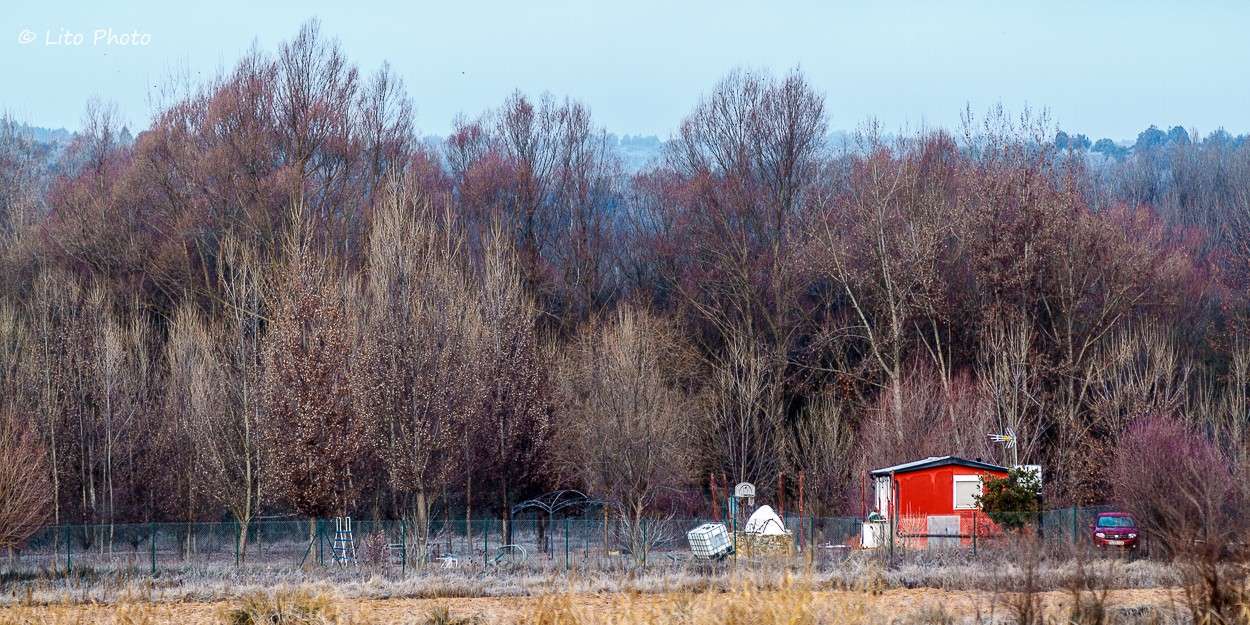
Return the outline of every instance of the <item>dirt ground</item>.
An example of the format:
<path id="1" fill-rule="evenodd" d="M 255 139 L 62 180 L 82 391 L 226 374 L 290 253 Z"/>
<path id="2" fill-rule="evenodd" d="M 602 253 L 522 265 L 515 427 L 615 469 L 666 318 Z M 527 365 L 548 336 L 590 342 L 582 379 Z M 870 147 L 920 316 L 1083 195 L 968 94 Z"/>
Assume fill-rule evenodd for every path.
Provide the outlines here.
<path id="1" fill-rule="evenodd" d="M 561 606 L 583 614 L 607 615 L 645 612 L 647 608 L 675 599 L 671 595 L 576 594 L 553 596 L 367 600 L 343 600 L 343 606 L 355 622 L 378 624 L 420 624 L 434 610 L 447 607 L 452 615 L 477 617 L 486 623 L 512 623 L 525 622 L 519 616 L 543 602 L 559 601 Z M 812 607 L 817 613 L 838 613 L 850 606 L 868 622 L 933 621 L 932 615 L 943 613 L 958 621 L 985 620 L 1011 620 L 1011 597 L 976 591 L 947 591 L 932 589 L 894 589 L 875 593 L 840 591 L 819 592 L 813 596 Z M 229 602 L 210 603 L 138 603 L 17 607 L 0 609 L 0 625 L 11 623 L 71 625 L 106 624 L 141 625 L 207 625 L 221 622 L 220 615 Z M 1167 589 L 1111 590 L 1107 598 L 1108 608 L 1115 609 L 1143 610 L 1178 608 L 1182 600 L 1177 591 Z M 1066 614 L 1071 604 L 1071 595 L 1060 592 L 1041 593 L 1043 609 L 1050 615 Z"/>

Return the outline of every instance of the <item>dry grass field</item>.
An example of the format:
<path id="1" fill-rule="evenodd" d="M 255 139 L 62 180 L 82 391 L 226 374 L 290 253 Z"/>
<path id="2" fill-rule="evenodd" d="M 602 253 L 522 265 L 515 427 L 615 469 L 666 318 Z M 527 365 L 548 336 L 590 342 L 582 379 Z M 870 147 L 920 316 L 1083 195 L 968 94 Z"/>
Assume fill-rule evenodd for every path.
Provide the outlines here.
<path id="1" fill-rule="evenodd" d="M 1077 563 L 1057 560 L 1029 569 L 1010 562 L 981 563 L 917 562 L 886 570 L 869 562 L 848 562 L 836 569 L 816 572 L 788 567 L 741 567 L 710 571 L 683 570 L 604 574 L 564 574 L 553 571 L 505 574 L 429 571 L 398 580 L 348 570 L 315 578 L 310 572 L 258 578 L 206 577 L 156 580 L 101 576 L 74 584 L 40 580 L 5 584 L 0 625 L 113 625 L 448 625 L 493 624 L 582 625 L 893 624 L 1017 623 L 1025 625 L 1056 623 L 1188 623 L 1184 592 L 1169 567 L 1150 561 L 1125 562 L 1112 559 Z"/>
<path id="2" fill-rule="evenodd" d="M 1017 623 L 1016 596 L 978 591 L 948 591 L 933 589 L 912 589 L 817 591 L 795 584 L 781 589 L 637 594 L 581 594 L 557 592 L 539 596 L 432 599 L 345 599 L 333 593 L 311 589 L 282 589 L 261 595 L 214 602 L 156 603 L 142 601 L 101 604 L 13 606 L 0 610 L 0 623 L 69 625 L 108 624 L 141 625 L 298 625 L 449 624 L 453 623 L 577 625 L 706 624 L 927 623 Z M 1179 612 L 1180 594 L 1170 589 L 1109 590 L 1103 601 L 1102 620 L 1073 619 L 1073 595 L 1054 590 L 1038 594 L 1040 623 L 1097 622 L 1136 623 L 1172 622 Z"/>

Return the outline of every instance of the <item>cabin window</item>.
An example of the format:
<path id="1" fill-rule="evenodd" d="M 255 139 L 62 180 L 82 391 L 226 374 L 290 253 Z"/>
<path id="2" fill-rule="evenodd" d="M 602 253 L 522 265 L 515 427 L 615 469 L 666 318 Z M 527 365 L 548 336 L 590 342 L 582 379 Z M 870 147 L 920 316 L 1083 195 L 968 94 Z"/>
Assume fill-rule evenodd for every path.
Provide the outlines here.
<path id="1" fill-rule="evenodd" d="M 954 485 L 954 509 L 976 509 L 978 506 L 975 498 L 982 493 L 982 484 L 980 475 L 953 475 Z"/>

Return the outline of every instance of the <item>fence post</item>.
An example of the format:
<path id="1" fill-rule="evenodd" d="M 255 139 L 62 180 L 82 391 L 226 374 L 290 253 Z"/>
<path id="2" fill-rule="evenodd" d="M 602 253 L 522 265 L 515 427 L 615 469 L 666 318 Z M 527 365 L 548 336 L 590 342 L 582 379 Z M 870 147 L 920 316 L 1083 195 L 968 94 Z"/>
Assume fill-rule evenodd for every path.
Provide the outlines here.
<path id="1" fill-rule="evenodd" d="M 406 577 L 406 557 L 407 553 L 406 544 L 406 519 L 401 518 L 401 534 L 400 538 L 401 556 L 401 579 Z"/>
<path id="2" fill-rule="evenodd" d="M 1078 524 L 1077 513 L 1077 507 L 1074 505 L 1072 509 L 1072 535 L 1073 545 L 1076 546 L 1077 544 Z"/>
<path id="3" fill-rule="evenodd" d="M 67 578 L 72 567 L 71 553 L 72 549 L 71 538 L 71 524 L 67 523 L 65 527 L 66 551 L 66 575 Z"/>
<path id="4" fill-rule="evenodd" d="M 566 572 L 570 569 L 569 557 L 570 547 L 569 524 L 569 517 L 566 515 L 564 519 L 565 531 L 565 556 Z"/>
<path id="5" fill-rule="evenodd" d="M 154 577 L 156 573 L 156 549 L 155 545 L 156 535 L 156 526 L 154 518 L 151 523 L 151 547 L 150 551 L 151 557 L 151 575 Z"/>
<path id="6" fill-rule="evenodd" d="M 642 552 L 642 563 L 644 570 L 647 563 L 648 548 L 647 537 L 647 519 L 643 518 L 642 521 L 642 542 L 641 546 Z"/>
<path id="7" fill-rule="evenodd" d="M 240 566 L 240 534 L 239 529 L 240 527 L 237 518 L 232 520 L 233 531 L 234 531 L 236 558 L 236 567 Z"/>
<path id="8" fill-rule="evenodd" d="M 891 510 L 890 512 L 892 513 L 889 519 L 888 526 L 888 530 L 890 535 L 889 548 L 889 567 L 892 568 L 894 563 L 894 551 L 895 547 L 894 542 L 896 526 L 895 527 L 896 520 L 896 516 Z"/>
<path id="9" fill-rule="evenodd" d="M 489 555 L 488 551 L 489 549 L 488 540 L 489 542 L 487 520 L 483 518 L 483 530 L 484 552 L 484 567 L 489 564 Z"/>
<path id="10" fill-rule="evenodd" d="M 972 540 L 973 552 L 974 558 L 977 554 L 978 516 L 977 511 L 974 510 L 972 515 L 973 517 L 973 525 Z"/>
<path id="11" fill-rule="evenodd" d="M 809 517 L 809 528 L 807 540 L 808 550 L 809 548 L 811 562 L 814 564 L 816 561 L 817 548 L 815 540 L 814 527 L 814 515 Z"/>

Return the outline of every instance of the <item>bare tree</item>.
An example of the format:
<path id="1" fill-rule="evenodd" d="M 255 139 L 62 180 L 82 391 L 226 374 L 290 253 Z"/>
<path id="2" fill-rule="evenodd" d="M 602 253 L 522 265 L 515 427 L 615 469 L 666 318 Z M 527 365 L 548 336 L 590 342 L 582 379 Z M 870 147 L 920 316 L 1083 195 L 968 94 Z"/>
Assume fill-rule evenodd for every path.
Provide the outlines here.
<path id="1" fill-rule="evenodd" d="M 42 434 L 48 455 L 53 504 L 53 522 L 61 523 L 61 476 L 61 464 L 58 460 L 58 447 L 63 444 L 65 433 L 61 432 L 61 412 L 58 393 L 64 346 L 62 329 L 69 304 L 66 292 L 70 281 L 64 274 L 54 275 L 48 269 L 36 274 L 32 296 L 27 302 L 27 316 L 33 345 L 25 361 L 29 368 L 27 375 L 32 386 L 38 390 L 33 393 L 32 404 L 36 416 L 35 424 Z"/>
<path id="2" fill-rule="evenodd" d="M 1172 334 L 1158 322 L 1148 320 L 1116 332 L 1100 345 L 1095 359 L 1102 364 L 1090 376 L 1093 385 L 1088 416 L 1090 426 L 1114 438 L 1124 431 L 1132 420 L 1143 414 L 1171 414 L 1181 411 L 1188 391 L 1192 366 L 1181 353 Z"/>
<path id="3" fill-rule="evenodd" d="M 925 360 L 919 360 L 906 368 L 898 386 L 899 397 L 890 392 L 880 393 L 865 413 L 859 436 L 862 468 L 870 469 L 929 456 L 959 455 L 974 458 L 987 458 L 998 451 L 991 447 L 986 436 L 994 417 L 992 403 L 982 385 L 965 372 L 956 375 L 949 386 L 943 384 L 933 366 Z M 896 410 L 895 401 L 902 406 L 902 411 Z M 959 416 L 952 420 L 951 414 Z"/>
<path id="4" fill-rule="evenodd" d="M 37 395 L 32 396 L 28 374 L 22 363 L 33 355 L 36 345 L 32 334 L 14 307 L 0 303 L 0 549 L 18 547 L 51 516 L 54 494 L 50 486 L 50 472 L 40 431 L 33 419 L 23 416 L 33 409 L 38 410 Z"/>
<path id="5" fill-rule="evenodd" d="M 781 459 L 777 453 L 783 410 L 781 381 L 775 377 L 779 363 L 775 359 L 775 354 L 759 343 L 739 334 L 731 334 L 718 357 L 712 361 L 713 375 L 708 387 L 711 417 L 704 423 L 704 439 L 711 442 L 716 456 L 707 459 L 711 465 L 728 468 L 739 480 L 760 482 L 776 474 L 781 467 Z"/>
<path id="6" fill-rule="evenodd" d="M 1005 432 L 1009 427 L 1016 435 L 1017 456 L 1027 461 L 1038 456 L 1043 435 L 1041 414 L 1044 396 L 1044 370 L 1034 343 L 1036 339 L 1031 327 L 1023 322 L 995 319 L 989 321 L 984 330 L 978 353 L 977 375 L 983 385 L 991 403 L 997 432 Z"/>
<path id="7" fill-rule="evenodd" d="M 829 329 L 833 336 L 847 336 L 868 354 L 860 369 L 848 372 L 882 388 L 889 409 L 900 415 L 905 411 L 902 382 L 912 352 L 923 345 L 930 356 L 942 387 L 949 387 L 954 365 L 941 313 L 948 290 L 944 269 L 960 206 L 953 199 L 951 171 L 956 149 L 953 139 L 941 133 L 902 144 L 897 153 L 880 138 L 878 129 L 871 127 L 861 135 L 860 155 L 852 157 L 846 192 L 830 189 L 826 214 L 817 227 L 818 250 L 815 255 L 824 275 L 838 286 L 851 318 L 846 327 Z"/>
<path id="8" fill-rule="evenodd" d="M 478 306 L 482 321 L 481 348 L 476 355 L 482 374 L 482 399 L 467 433 L 475 474 L 490 477 L 482 480 L 482 489 L 503 521 L 504 540 L 512 539 L 511 506 L 542 489 L 548 476 L 551 432 L 551 392 L 546 366 L 542 360 L 536 331 L 537 309 L 525 291 L 517 258 L 507 237 L 497 227 L 489 239 L 485 255 L 475 275 L 479 291 Z"/>
<path id="9" fill-rule="evenodd" d="M 280 295 L 275 303 L 273 325 L 265 339 L 266 407 L 262 454 L 268 482 L 272 487 L 271 497 L 314 519 L 348 512 L 360 494 L 354 483 L 363 477 L 355 474 L 364 465 L 373 446 L 370 424 L 358 416 L 351 400 L 350 368 L 355 355 L 351 348 L 350 323 L 345 311 L 344 291 L 327 254 L 317 254 L 308 237 L 306 222 L 296 215 L 297 225 L 287 246 L 285 263 L 281 270 Z"/>
<path id="10" fill-rule="evenodd" d="M 411 495 L 413 502 L 393 502 L 401 511 L 411 509 L 422 532 L 427 528 L 433 503 L 439 494 L 438 486 L 457 473 L 465 460 L 459 452 L 460 435 L 481 404 L 479 360 L 483 322 L 473 287 L 469 281 L 466 242 L 451 214 L 435 212 L 430 203 L 419 200 L 414 189 L 395 183 L 386 201 L 376 211 L 370 235 L 367 276 L 364 287 L 366 311 L 361 313 L 361 364 L 352 377 L 359 390 L 354 395 L 362 417 L 376 423 L 384 440 L 382 451 L 393 498 Z"/>
<path id="11" fill-rule="evenodd" d="M 40 161 L 42 154 L 29 133 L 20 128 L 16 120 L 7 115 L 0 115 L 0 252 L 6 250 L 25 234 L 29 227 L 38 222 L 44 201 L 45 173 Z"/>
<path id="12" fill-rule="evenodd" d="M 1098 459 L 1114 441 L 1108 430 L 1092 424 L 1097 382 L 1113 365 L 1106 356 L 1117 333 L 1146 318 L 1171 319 L 1190 282 L 1201 284 L 1201 276 L 1194 274 L 1191 243 L 1169 231 L 1145 206 L 1114 203 L 1094 209 L 1088 204 L 1082 158 L 1059 158 L 1046 135 L 1046 118 L 1034 119 L 1026 112 L 1017 126 L 999 108 L 985 119 L 984 128 L 975 134 L 967 117 L 965 144 L 974 146 L 966 198 L 971 207 L 967 230 L 969 258 L 975 270 L 973 295 L 979 301 L 972 309 L 988 326 L 1027 326 L 1036 365 L 1029 368 L 1041 376 L 1038 400 L 1049 409 L 1039 412 L 1039 429 L 1053 474 L 1054 493 L 1077 502 L 1092 502 L 1100 497 L 1101 488 L 1088 479 Z"/>
<path id="13" fill-rule="evenodd" d="M 1142 416 L 1126 432 L 1116 453 L 1113 479 L 1118 499 L 1134 513 L 1142 528 L 1164 547 L 1175 552 L 1195 548 L 1225 549 L 1234 547 L 1232 539 L 1246 530 L 1245 520 L 1237 517 L 1242 501 L 1230 466 L 1212 442 L 1177 418 L 1155 414 Z"/>
<path id="14" fill-rule="evenodd" d="M 805 512 L 821 515 L 835 514 L 846 500 L 848 487 L 853 483 L 855 443 L 854 407 L 834 389 L 827 388 L 808 397 L 801 413 L 786 426 L 780 442 L 786 469 L 791 475 L 800 474 L 805 478 L 804 489 L 806 496 Z"/>
<path id="15" fill-rule="evenodd" d="M 21 546 L 24 541 L 40 529 L 50 516 L 52 500 L 45 449 L 37 431 L 27 420 L 12 413 L 6 406 L 0 409 L 0 549 Z"/>
<path id="16" fill-rule="evenodd" d="M 89 309 L 92 313 L 92 333 L 97 342 L 94 350 L 93 373 L 96 403 L 96 442 L 101 456 L 99 482 L 102 493 L 106 519 L 110 526 L 119 520 L 118 508 L 134 513 L 141 503 L 135 499 L 141 488 L 134 454 L 140 449 L 140 439 L 151 433 L 144 428 L 146 408 L 154 398 L 152 381 L 154 371 L 150 351 L 150 328 L 137 316 L 120 322 L 116 317 L 111 303 L 98 287 L 90 293 Z"/>
<path id="17" fill-rule="evenodd" d="M 1239 338 L 1233 342 L 1227 371 L 1217 397 L 1212 397 L 1211 404 L 1206 412 L 1207 418 L 1204 425 L 1217 435 L 1215 439 L 1222 443 L 1237 468 L 1243 471 L 1250 471 L 1250 344 Z"/>
<path id="18" fill-rule="evenodd" d="M 800 257 L 808 232 L 802 221 L 809 212 L 827 130 L 823 98 L 796 71 L 779 80 L 760 72 L 734 71 L 719 82 L 684 121 L 666 152 L 666 170 L 654 176 L 661 198 L 640 223 L 653 232 L 656 266 L 665 284 L 700 325 L 694 330 L 713 378 L 716 448 L 727 452 L 710 462 L 739 474 L 737 479 L 763 481 L 776 473 L 775 430 L 782 423 L 792 371 L 789 366 L 812 303 L 804 298 L 806 264 Z"/>
<path id="19" fill-rule="evenodd" d="M 611 274 L 611 240 L 616 231 L 613 204 L 620 194 L 621 164 L 609 144 L 607 132 L 594 126 L 589 110 L 579 102 L 566 100 L 560 111 L 561 122 L 557 141 L 560 165 L 557 171 L 558 222 L 552 257 L 560 284 L 558 314 L 569 328 L 602 307 L 614 290 Z"/>
<path id="20" fill-rule="evenodd" d="M 537 105 L 518 90 L 512 94 L 494 116 L 494 145 L 514 166 L 515 205 L 505 207 L 504 215 L 517 234 L 516 249 L 524 278 L 531 281 L 538 280 L 542 260 L 556 232 L 554 225 L 557 214 L 548 199 L 554 191 L 556 170 L 559 166 L 559 132 L 561 112 L 551 94 L 544 94 Z"/>
<path id="21" fill-rule="evenodd" d="M 185 303 L 174 317 L 165 347 L 170 391 L 166 399 L 191 447 L 198 476 L 196 484 L 211 500 L 225 507 L 236 520 L 239 544 L 244 547 L 240 555 L 245 559 L 249 526 L 260 505 L 261 429 L 265 401 L 261 330 L 259 280 L 251 264 L 242 257 L 236 240 L 227 240 L 224 245 L 221 267 L 230 278 L 226 285 L 228 308 L 215 322 L 205 318 Z"/>
<path id="22" fill-rule="evenodd" d="M 263 474 L 261 456 L 264 444 L 263 427 L 267 402 L 264 348 L 266 324 L 273 298 L 265 293 L 265 283 L 255 251 L 247 249 L 241 240 L 232 236 L 223 238 L 217 265 L 225 303 L 221 321 L 217 357 L 223 371 L 225 409 L 215 421 L 212 432 L 200 431 L 214 439 L 214 463 L 221 467 L 223 480 L 215 488 L 219 499 L 231 509 L 243 534 L 240 543 L 245 545 L 246 532 L 253 513 L 258 512 L 262 499 Z"/>
<path id="23" fill-rule="evenodd" d="M 618 192 L 619 162 L 611 148 L 606 131 L 595 127 L 589 110 L 582 104 L 567 98 L 561 101 L 545 93 L 536 102 L 516 91 L 499 108 L 471 122 L 459 117 L 445 150 L 464 216 L 474 240 L 481 241 L 498 220 L 502 222 L 515 246 L 525 284 L 551 322 L 571 329 L 609 296 L 611 289 L 609 268 L 613 201 Z"/>
<path id="24" fill-rule="evenodd" d="M 647 313 L 623 307 L 607 325 L 591 324 L 584 328 L 559 368 L 565 413 L 556 436 L 560 443 L 558 455 L 564 472 L 577 477 L 587 487 L 620 507 L 629 523 L 631 552 L 641 559 L 645 549 L 639 529 L 661 493 L 687 485 L 694 475 L 691 455 L 694 401 L 684 386 L 692 355 L 684 348 L 674 326 Z"/>

